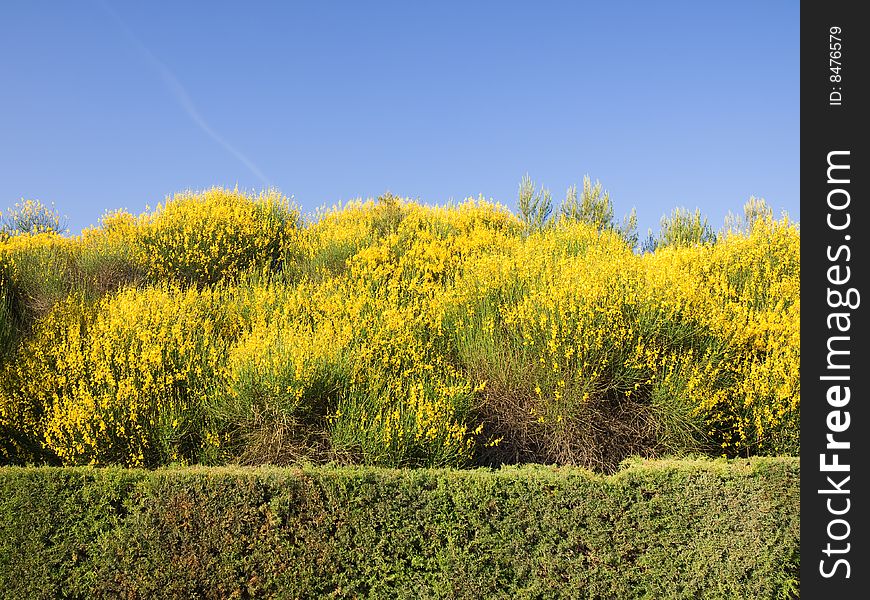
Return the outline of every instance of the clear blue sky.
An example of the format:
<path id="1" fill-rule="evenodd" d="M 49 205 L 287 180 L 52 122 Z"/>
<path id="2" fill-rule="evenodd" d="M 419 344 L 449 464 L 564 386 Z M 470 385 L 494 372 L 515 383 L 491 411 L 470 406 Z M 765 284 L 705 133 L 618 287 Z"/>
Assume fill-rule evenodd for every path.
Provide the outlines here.
<path id="1" fill-rule="evenodd" d="M 137 213 L 178 191 L 222 185 L 252 190 L 274 185 L 306 210 L 388 191 L 434 204 L 482 194 L 515 208 L 518 183 L 525 172 L 561 200 L 567 187 L 588 174 L 610 191 L 618 214 L 637 208 L 642 233 L 675 207 L 701 208 L 716 228 L 753 194 L 799 221 L 799 2 L 791 1 L 673 2 L 285 2 L 31 2 L 15 0 L 0 3 L 0 210 L 25 197 L 55 203 L 75 234 L 109 209 L 124 208 Z"/>

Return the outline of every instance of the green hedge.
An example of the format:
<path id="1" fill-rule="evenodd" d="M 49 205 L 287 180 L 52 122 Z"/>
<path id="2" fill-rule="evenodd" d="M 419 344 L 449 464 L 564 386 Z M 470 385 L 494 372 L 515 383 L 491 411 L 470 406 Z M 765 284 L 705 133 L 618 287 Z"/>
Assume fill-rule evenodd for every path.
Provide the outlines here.
<path id="1" fill-rule="evenodd" d="M 530 466 L 497 470 L 392 470 L 369 468 L 173 468 L 151 471 L 114 468 L 0 468 L 0 598 L 430 598 L 785 598 L 796 592 L 799 562 L 799 461 L 792 458 L 757 458 L 737 461 L 637 461 L 608 477 L 578 469 Z"/>

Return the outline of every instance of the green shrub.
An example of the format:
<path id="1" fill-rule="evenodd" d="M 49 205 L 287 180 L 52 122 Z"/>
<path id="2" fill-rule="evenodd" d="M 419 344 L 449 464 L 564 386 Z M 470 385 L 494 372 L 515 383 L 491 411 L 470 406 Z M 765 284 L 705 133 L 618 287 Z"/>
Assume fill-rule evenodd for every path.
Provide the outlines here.
<path id="1" fill-rule="evenodd" d="M 576 184 L 569 187 L 565 198 L 560 207 L 560 218 L 567 221 L 583 222 L 592 225 L 599 231 L 606 231 L 613 230 L 619 233 L 630 247 L 634 248 L 638 242 L 636 209 L 632 209 L 630 213 L 624 217 L 621 224 L 617 224 L 614 220 L 614 213 L 613 204 L 608 191 L 602 191 L 602 184 L 597 180 L 593 186 L 590 176 L 584 176 L 582 191 L 579 197 Z"/>
<path id="2" fill-rule="evenodd" d="M 716 234 L 708 223 L 707 218 L 702 215 L 700 209 L 696 209 L 693 213 L 682 207 L 677 207 L 670 215 L 662 217 L 658 236 L 647 249 L 651 251 L 663 247 L 671 246 L 680 247 L 701 244 L 710 244 L 716 242 Z"/>
<path id="3" fill-rule="evenodd" d="M 520 182 L 518 196 L 518 216 L 528 231 L 539 231 L 543 229 L 551 222 L 552 208 L 552 200 L 550 191 L 542 186 L 539 192 L 535 192 L 535 184 L 527 173 Z"/>
<path id="4" fill-rule="evenodd" d="M 614 476 L 602 477 L 580 469 L 532 467 L 472 471 L 353 468 L 256 469 L 198 468 L 161 470 L 0 468 L 0 598 L 148 598 L 537 598 L 778 599 L 797 593 L 799 560 L 799 463 L 797 459 L 754 459 L 747 461 L 657 461 L 632 463 Z"/>

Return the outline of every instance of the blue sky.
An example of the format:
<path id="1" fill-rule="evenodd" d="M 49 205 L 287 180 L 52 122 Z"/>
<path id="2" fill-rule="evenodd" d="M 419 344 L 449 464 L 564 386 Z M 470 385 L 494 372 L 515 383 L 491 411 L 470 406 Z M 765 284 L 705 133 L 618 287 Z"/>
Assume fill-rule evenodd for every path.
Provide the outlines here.
<path id="1" fill-rule="evenodd" d="M 137 213 L 178 191 L 221 185 L 252 190 L 274 185 L 307 211 L 351 198 L 376 196 L 387 190 L 430 204 L 482 194 L 515 209 L 518 183 L 526 172 L 561 200 L 567 187 L 589 175 L 609 190 L 619 215 L 636 206 L 642 233 L 675 207 L 701 208 L 716 228 L 753 194 L 799 221 L 799 2 L 790 2 L 365 2 L 29 2 L 14 0 L 0 6 L 0 211 L 24 197 L 55 203 L 74 233 L 95 222 L 106 209 L 124 208 Z"/>

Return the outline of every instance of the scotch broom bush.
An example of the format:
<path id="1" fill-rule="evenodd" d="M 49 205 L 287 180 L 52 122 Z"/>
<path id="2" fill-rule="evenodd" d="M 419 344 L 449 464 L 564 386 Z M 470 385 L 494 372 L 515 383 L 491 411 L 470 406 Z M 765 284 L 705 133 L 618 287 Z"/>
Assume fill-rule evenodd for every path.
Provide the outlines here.
<path id="1" fill-rule="evenodd" d="M 142 215 L 134 230 L 134 241 L 139 258 L 153 278 L 171 277 L 186 283 L 212 284 L 224 279 L 236 277 L 249 268 L 275 267 L 283 253 L 294 243 L 299 215 L 286 198 L 274 191 L 265 192 L 256 197 L 218 188 L 213 188 L 200 193 L 181 193 L 159 205 L 154 212 Z"/>
<path id="2" fill-rule="evenodd" d="M 74 296 L 58 304 L 21 348 L 15 361 L 6 364 L 1 393 L 7 421 L 26 436 L 31 448 L 41 444 L 43 451 L 67 464 L 121 464 L 129 466 L 154 466 L 174 461 L 191 462 L 201 460 L 220 444 L 218 435 L 210 429 L 204 404 L 224 362 L 229 342 L 239 334 L 239 321 L 229 305 L 220 302 L 220 290 L 183 289 L 170 285 L 154 288 L 129 288 L 91 305 Z"/>

